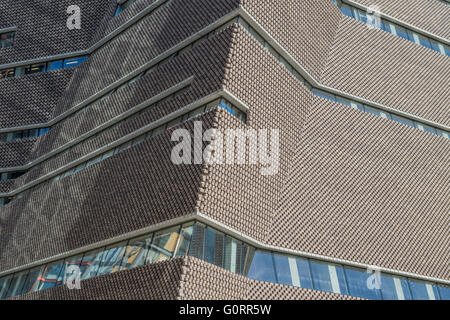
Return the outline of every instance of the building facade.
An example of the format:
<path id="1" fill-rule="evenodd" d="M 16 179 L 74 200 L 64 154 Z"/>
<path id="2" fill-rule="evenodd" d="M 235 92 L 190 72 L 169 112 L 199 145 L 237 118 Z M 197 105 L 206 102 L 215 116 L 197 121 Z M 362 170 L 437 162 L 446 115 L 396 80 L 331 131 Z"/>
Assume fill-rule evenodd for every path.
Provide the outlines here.
<path id="1" fill-rule="evenodd" d="M 313 0 L 303 1 L 213 0 L 60 0 L 44 1 L 2 0 L 0 10 L 0 299 L 404 299 L 449 300 L 449 222 L 450 42 L 450 3 L 438 0 Z M 209 162 L 201 157 L 207 149 L 218 156 L 220 148 L 244 152 L 243 163 Z M 174 153 L 181 141 L 173 137 L 178 131 L 194 138 L 194 148 Z M 218 139 L 218 133 L 237 132 L 236 139 Z M 174 162 L 174 154 L 183 155 L 183 163 Z M 261 151 L 264 140 L 269 144 L 266 154 Z M 266 172 L 269 164 L 276 164 L 276 171 Z M 214 139 L 204 138 L 214 128 Z"/>

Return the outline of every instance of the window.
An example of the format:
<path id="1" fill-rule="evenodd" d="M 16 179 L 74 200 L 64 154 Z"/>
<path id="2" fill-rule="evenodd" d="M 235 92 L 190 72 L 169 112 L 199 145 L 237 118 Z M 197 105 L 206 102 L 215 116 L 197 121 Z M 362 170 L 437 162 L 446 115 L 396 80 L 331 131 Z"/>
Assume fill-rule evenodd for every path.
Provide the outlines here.
<path id="1" fill-rule="evenodd" d="M 0 48 L 8 48 L 13 46 L 14 42 L 15 35 L 15 31 L 11 31 L 13 32 L 1 33 L 0 36 Z"/>
<path id="2" fill-rule="evenodd" d="M 64 266 L 64 262 L 63 261 L 59 261 L 46 266 L 40 278 L 38 290 L 43 290 L 48 288 L 52 288 L 63 284 L 63 278 L 64 276 L 62 272 Z"/>
<path id="3" fill-rule="evenodd" d="M 319 290 L 331 292 L 344 294 L 348 294 L 343 268 L 341 266 L 330 264 L 323 262 L 315 261 L 311 260 L 310 262 L 312 278 L 314 287 L 314 289 Z"/>
<path id="4" fill-rule="evenodd" d="M 411 300 L 410 290 L 406 278 L 400 278 L 382 274 L 381 277 L 381 294 L 384 300 Z M 350 279 L 349 284 L 350 286 Z"/>
<path id="5" fill-rule="evenodd" d="M 345 15 L 349 17 L 354 18 L 353 12 L 350 6 L 346 5 L 347 4 L 342 4 L 341 8 L 341 12 Z"/>
<path id="6" fill-rule="evenodd" d="M 356 269 L 356 268 L 345 267 L 345 273 L 349 288 L 349 294 L 353 296 L 365 298 L 375 300 L 381 300 L 381 294 L 380 289 L 376 287 L 376 283 L 373 283 L 374 286 L 371 290 L 369 287 L 369 276 L 373 276 L 365 271 L 367 270 Z"/>
<path id="7" fill-rule="evenodd" d="M 88 57 L 77 57 L 79 58 L 75 58 L 65 59 L 64 61 L 63 68 L 65 68 L 74 67 L 79 65 L 88 59 L 86 58 Z"/>
<path id="8" fill-rule="evenodd" d="M 415 127 L 414 122 L 406 118 L 401 117 L 396 115 L 392 115 L 392 120 L 393 120 L 397 122 L 401 123 L 408 126 Z"/>
<path id="9" fill-rule="evenodd" d="M 258 280 L 268 282 L 277 283 L 276 278 L 274 267 L 273 258 L 272 254 L 268 252 L 257 250 L 254 255 L 250 268 L 247 275 L 251 279 Z"/>
<path id="10" fill-rule="evenodd" d="M 14 73 L 14 69 L 4 69 L 6 70 L 1 70 L 0 73 L 0 79 L 13 77 L 15 76 Z"/>
<path id="11" fill-rule="evenodd" d="M 121 3 L 118 4 L 116 10 L 114 14 L 114 16 L 117 16 L 124 11 L 133 4 L 136 0 L 126 0 L 124 1 L 122 0 Z"/>
<path id="12" fill-rule="evenodd" d="M 436 300 L 439 298 L 439 294 L 436 287 L 433 285 L 428 283 L 416 281 L 409 279 L 408 281 L 412 296 L 414 300 Z"/>
<path id="13" fill-rule="evenodd" d="M 49 62 L 48 65 L 48 69 L 46 70 L 50 71 L 59 69 L 63 68 L 63 60 L 57 60 L 55 61 Z"/>
<path id="14" fill-rule="evenodd" d="M 430 49 L 434 49 L 433 48 L 429 39 L 421 35 L 418 35 L 419 40 L 419 44 L 426 47 Z"/>
<path id="15" fill-rule="evenodd" d="M 283 284 L 299 287 L 311 289 L 313 288 L 309 264 L 308 260 L 300 258 L 291 257 L 275 254 L 274 253 L 275 268 L 276 270 L 278 283 Z"/>

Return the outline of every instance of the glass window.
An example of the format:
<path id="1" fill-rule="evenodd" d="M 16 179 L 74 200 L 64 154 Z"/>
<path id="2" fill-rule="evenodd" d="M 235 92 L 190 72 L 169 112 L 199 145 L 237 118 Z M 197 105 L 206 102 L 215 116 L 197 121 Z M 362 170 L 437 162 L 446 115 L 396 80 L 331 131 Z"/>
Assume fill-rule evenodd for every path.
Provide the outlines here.
<path id="1" fill-rule="evenodd" d="M 64 61 L 63 68 L 66 68 L 73 67 L 77 66 L 82 63 L 86 60 L 87 60 L 87 57 L 77 57 L 79 58 L 75 58 L 65 59 Z"/>
<path id="2" fill-rule="evenodd" d="M 450 56 L 450 46 L 446 45 L 442 45 L 444 46 L 444 49 L 446 56 Z"/>
<path id="3" fill-rule="evenodd" d="M 274 254 L 275 268 L 276 270 L 278 283 L 283 284 L 299 287 L 305 288 L 312 289 L 312 281 L 310 273 L 309 263 L 307 259 L 300 258 L 296 258 L 291 256 L 287 256 Z"/>
<path id="4" fill-rule="evenodd" d="M 195 223 L 194 228 L 191 245 L 191 247 L 189 251 L 189 256 L 192 256 L 201 259 L 203 258 L 204 242 L 205 236 L 206 226 L 200 223 Z"/>
<path id="5" fill-rule="evenodd" d="M 407 40 L 409 40 L 409 38 L 408 33 L 406 29 L 398 25 L 396 25 L 395 28 L 396 31 L 396 35 Z"/>
<path id="6" fill-rule="evenodd" d="M 126 247 L 124 257 L 121 265 L 120 270 L 125 270 L 134 268 L 145 265 L 148 252 L 151 246 L 152 238 L 152 234 L 135 239 L 131 240 Z"/>
<path id="7" fill-rule="evenodd" d="M 30 66 L 30 67 L 25 70 L 25 74 L 32 74 L 41 72 L 45 72 L 46 70 L 46 64 L 44 63 L 40 63 L 38 64 L 34 64 Z"/>
<path id="8" fill-rule="evenodd" d="M 392 114 L 392 120 L 403 124 L 406 125 L 413 127 L 415 127 L 415 126 L 413 121 L 406 118 L 405 118 Z"/>
<path id="9" fill-rule="evenodd" d="M 63 284 L 63 277 L 62 272 L 64 265 L 64 261 L 60 261 L 47 265 L 43 271 L 41 278 L 40 276 L 40 281 L 39 285 L 38 290 L 42 290 L 59 286 Z"/>
<path id="10" fill-rule="evenodd" d="M 5 297 L 6 298 L 13 297 L 17 296 L 21 294 L 24 283 L 25 282 L 28 271 L 24 271 L 16 274 L 12 277 L 9 287 L 8 292 Z"/>
<path id="11" fill-rule="evenodd" d="M 8 292 L 8 291 L 10 284 L 12 276 L 8 276 L 0 279 L 0 300 L 5 298 Z"/>
<path id="12" fill-rule="evenodd" d="M 386 21 L 382 19 L 381 24 L 382 31 L 383 30 L 387 32 L 392 33 L 391 27 L 389 22 Z"/>
<path id="13" fill-rule="evenodd" d="M 436 135 L 437 133 L 436 129 L 430 126 L 420 123 L 416 123 L 416 127 L 423 131 L 431 133 Z"/>
<path id="14" fill-rule="evenodd" d="M 351 7 L 345 4 L 342 4 L 340 10 L 341 8 L 341 12 L 345 15 L 349 17 L 354 18 L 353 12 L 351 8 L 349 8 Z"/>
<path id="15" fill-rule="evenodd" d="M 311 273 L 313 281 L 314 289 L 319 290 L 337 293 L 347 294 L 347 287 L 345 281 L 345 277 L 344 273 L 343 268 L 337 265 L 329 264 L 322 262 L 312 260 L 310 261 Z"/>
<path id="16" fill-rule="evenodd" d="M 381 274 L 381 295 L 384 300 L 411 300 L 411 296 L 408 284 L 405 278 L 394 277 L 386 274 Z"/>
<path id="17" fill-rule="evenodd" d="M 433 48 L 429 39 L 421 35 L 418 35 L 419 41 L 419 42 L 421 45 L 426 47 L 430 49 L 434 49 Z"/>
<path id="18" fill-rule="evenodd" d="M 374 275 L 367 273 L 366 270 L 347 267 L 344 268 L 349 290 L 349 294 L 353 296 L 376 300 L 382 299 L 381 298 L 380 290 L 377 288 L 376 279 L 373 283 L 374 287 L 369 289 L 369 282 L 368 284 L 369 277 L 374 276 Z"/>
<path id="19" fill-rule="evenodd" d="M 316 89 L 313 89 L 312 93 L 316 95 L 317 96 L 333 101 L 337 101 L 336 100 L 335 96 L 324 91 Z"/>
<path id="20" fill-rule="evenodd" d="M 449 137 L 449 136 L 448 132 L 438 129 L 436 129 L 438 135 L 444 137 L 448 139 Z"/>
<path id="21" fill-rule="evenodd" d="M 120 243 L 106 248 L 106 249 L 103 253 L 101 262 L 98 271 L 97 276 L 118 272 L 124 255 L 126 246 L 126 242 L 122 242 Z"/>
<path id="22" fill-rule="evenodd" d="M 4 70 L 1 70 L 0 73 L 0 79 L 4 78 L 8 78 L 16 76 L 15 75 L 15 70 L 13 69 L 8 69 Z"/>
<path id="23" fill-rule="evenodd" d="M 7 48 L 12 47 L 14 43 L 15 31 L 13 32 L 11 32 L 0 34 L 0 48 Z"/>
<path id="24" fill-rule="evenodd" d="M 26 74 L 27 68 L 26 66 L 22 66 L 20 67 L 16 67 L 15 70 L 15 75 L 16 77 L 21 76 Z"/>
<path id="25" fill-rule="evenodd" d="M 173 255 L 175 250 L 178 238 L 178 234 L 181 227 L 177 226 L 169 229 L 163 230 L 155 233 L 148 255 L 147 259 L 147 263 L 153 263 L 162 261 L 170 259 Z"/>
<path id="26" fill-rule="evenodd" d="M 62 69 L 63 67 L 63 60 L 56 60 L 58 61 L 53 61 L 48 63 L 48 71 L 56 70 L 58 69 Z"/>
<path id="27" fill-rule="evenodd" d="M 441 300 L 450 300 L 450 287 L 446 286 L 439 286 L 438 289 L 440 296 Z"/>
<path id="28" fill-rule="evenodd" d="M 103 248 L 101 249 L 89 252 L 85 254 L 82 260 L 81 267 L 81 278 L 82 280 L 92 278 L 96 276 L 100 265 L 103 260 L 103 256 L 105 249 Z"/>
<path id="29" fill-rule="evenodd" d="M 248 272 L 247 277 L 251 279 L 269 282 L 277 283 L 276 278 L 272 253 L 256 250 Z"/>
<path id="30" fill-rule="evenodd" d="M 183 225 L 178 239 L 177 247 L 175 253 L 175 257 L 184 256 L 188 254 L 190 247 L 190 245 L 194 228 L 194 223 L 192 222 L 187 224 Z"/>
<path id="31" fill-rule="evenodd" d="M 38 290 L 39 283 L 41 274 L 44 268 L 45 267 L 41 266 L 30 270 L 28 273 L 26 280 L 22 289 L 22 293 L 24 294 L 34 292 Z"/>
<path id="32" fill-rule="evenodd" d="M 408 283 L 414 300 L 435 300 L 435 296 L 432 288 L 430 284 L 423 282 L 416 281 L 409 279 L 408 278 Z"/>

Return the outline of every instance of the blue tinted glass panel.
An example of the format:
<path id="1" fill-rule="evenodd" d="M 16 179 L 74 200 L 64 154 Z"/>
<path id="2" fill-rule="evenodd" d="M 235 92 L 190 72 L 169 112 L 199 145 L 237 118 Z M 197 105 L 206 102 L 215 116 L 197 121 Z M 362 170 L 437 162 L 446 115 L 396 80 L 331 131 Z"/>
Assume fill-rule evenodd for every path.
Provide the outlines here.
<path id="1" fill-rule="evenodd" d="M 60 69 L 64 68 L 63 67 L 63 60 L 56 60 L 58 61 L 49 62 L 48 65 L 48 71 Z"/>
<path id="2" fill-rule="evenodd" d="M 125 251 L 125 243 L 119 243 L 116 247 L 112 247 L 104 251 L 102 256 L 102 260 L 96 276 L 107 274 L 114 273 L 118 271 L 120 267 L 122 259 L 124 255 Z"/>
<path id="3" fill-rule="evenodd" d="M 235 112 L 232 107 L 228 105 L 223 101 L 221 101 L 219 105 L 221 107 L 233 115 L 235 115 Z"/>
<path id="4" fill-rule="evenodd" d="M 318 262 L 314 261 L 310 261 L 310 264 L 312 277 L 314 289 L 319 290 L 331 292 L 333 292 L 333 289 L 331 281 L 329 269 L 328 264 Z"/>
<path id="5" fill-rule="evenodd" d="M 86 60 L 87 60 L 87 57 L 81 57 L 79 58 L 73 58 L 64 60 L 64 68 L 74 67 L 77 66 Z"/>
<path id="6" fill-rule="evenodd" d="M 345 275 L 344 268 L 341 266 L 336 265 L 335 268 L 338 279 L 338 281 L 341 295 L 342 294 L 348 294 L 348 290 L 347 283 Z"/>
<path id="7" fill-rule="evenodd" d="M 27 278 L 22 289 L 22 293 L 24 294 L 33 292 L 37 290 L 38 288 L 39 282 L 39 278 L 43 269 L 42 267 L 38 267 L 29 271 Z"/>
<path id="8" fill-rule="evenodd" d="M 335 97 L 334 96 L 323 91 L 318 90 L 314 90 L 311 92 L 317 96 L 327 99 L 327 100 L 336 101 Z"/>
<path id="9" fill-rule="evenodd" d="M 183 227 L 180 234 L 178 245 L 175 255 L 176 257 L 181 256 L 185 256 L 188 254 L 191 241 L 194 227 L 194 223 L 188 223 L 190 224 L 183 225 Z"/>
<path id="10" fill-rule="evenodd" d="M 409 37 L 406 29 L 397 25 L 396 27 L 396 31 L 397 35 L 398 36 L 407 40 L 409 40 Z"/>
<path id="11" fill-rule="evenodd" d="M 392 115 L 392 120 L 394 120 L 395 121 L 403 124 L 406 125 L 413 127 L 415 127 L 414 123 L 411 120 L 394 115 Z"/>
<path id="12" fill-rule="evenodd" d="M 291 272 L 288 257 L 286 256 L 274 254 L 275 268 L 276 270 L 278 283 L 288 285 L 295 285 L 291 276 Z M 299 283 L 298 286 L 300 286 Z"/>
<path id="13" fill-rule="evenodd" d="M 249 270 L 247 276 L 251 279 L 263 281 L 276 283 L 276 279 L 273 261 L 272 254 L 267 252 L 260 251 L 256 251 L 255 253 Z"/>
<path id="14" fill-rule="evenodd" d="M 425 283 L 421 282 L 417 282 L 412 280 L 408 280 L 409 285 L 411 290 L 412 296 L 414 300 L 427 300 L 431 299 L 429 297 Z"/>
<path id="15" fill-rule="evenodd" d="M 450 47 L 446 45 L 445 44 L 444 48 L 446 56 L 450 56 Z"/>
<path id="16" fill-rule="evenodd" d="M 298 272 L 300 279 L 301 286 L 302 288 L 313 289 L 313 284 L 311 276 L 311 272 L 309 262 L 307 259 L 299 258 L 297 258 L 296 261 Z"/>
<path id="17" fill-rule="evenodd" d="M 392 33 L 392 31 L 390 25 L 387 21 L 382 20 L 382 30 L 383 30 L 387 32 Z"/>
<path id="18" fill-rule="evenodd" d="M 4 277 L 1 279 L 0 280 L 0 299 L 4 299 L 6 297 L 10 284 L 12 276 L 8 276 L 10 277 Z"/>
<path id="19" fill-rule="evenodd" d="M 396 286 L 395 285 L 394 278 L 390 276 L 384 275 L 382 273 L 381 278 L 381 293 L 384 300 L 398 300 L 399 298 L 397 294 Z M 351 285 L 349 281 L 349 285 L 351 288 Z"/>
<path id="20" fill-rule="evenodd" d="M 342 13 L 347 16 L 353 18 L 354 18 L 353 12 L 351 8 L 348 5 L 342 4 L 341 8 L 340 8 Z"/>
<path id="21" fill-rule="evenodd" d="M 102 248 L 101 250 L 87 253 L 85 255 L 83 258 L 81 266 L 81 278 L 82 280 L 91 278 L 96 276 L 100 265 L 101 263 L 104 252 Z"/>
<path id="22" fill-rule="evenodd" d="M 419 41 L 421 45 L 426 47 L 430 49 L 433 49 L 431 45 L 430 40 L 422 36 L 419 36 Z"/>
<path id="23" fill-rule="evenodd" d="M 26 280 L 27 272 L 28 271 L 26 271 L 14 275 L 10 283 L 7 295 L 6 296 L 7 298 L 12 297 L 14 297 L 21 294 L 21 291 L 23 287 L 24 281 Z"/>
<path id="24" fill-rule="evenodd" d="M 211 228 L 207 227 L 206 232 L 204 258 L 204 260 L 210 263 L 214 263 L 214 249 L 215 237 L 215 233 Z"/>
<path id="25" fill-rule="evenodd" d="M 169 229 L 163 230 L 159 232 L 155 233 L 152 242 L 151 248 L 148 253 L 147 259 L 147 263 L 153 263 L 166 260 L 172 257 L 174 253 L 176 246 L 178 238 L 178 233 L 181 227 L 177 226 Z"/>
<path id="26" fill-rule="evenodd" d="M 41 277 L 40 276 L 40 281 L 38 290 L 43 290 L 48 288 L 52 288 L 57 286 L 62 285 L 63 281 L 62 282 L 63 276 L 60 274 L 62 274 L 62 270 L 64 265 L 64 262 L 60 262 L 54 263 L 47 266 L 45 268 Z"/>
<path id="27" fill-rule="evenodd" d="M 147 256 L 148 251 L 151 245 L 152 237 L 151 237 L 139 238 L 141 239 L 131 240 L 127 246 L 125 251 L 126 251 L 121 265 L 120 270 L 125 270 L 134 268 L 145 265 L 145 261 Z"/>
<path id="28" fill-rule="evenodd" d="M 438 289 L 441 300 L 450 300 L 450 287 L 443 286 L 439 286 Z"/>
<path id="29" fill-rule="evenodd" d="M 364 270 L 360 270 L 351 268 L 345 268 L 345 273 L 347 278 L 349 289 L 349 294 L 353 296 L 365 298 L 375 300 L 381 299 L 380 290 L 376 289 L 377 288 L 369 289 L 368 283 L 369 279 L 372 275 L 368 273 Z M 377 287 L 376 280 L 370 283 Z"/>

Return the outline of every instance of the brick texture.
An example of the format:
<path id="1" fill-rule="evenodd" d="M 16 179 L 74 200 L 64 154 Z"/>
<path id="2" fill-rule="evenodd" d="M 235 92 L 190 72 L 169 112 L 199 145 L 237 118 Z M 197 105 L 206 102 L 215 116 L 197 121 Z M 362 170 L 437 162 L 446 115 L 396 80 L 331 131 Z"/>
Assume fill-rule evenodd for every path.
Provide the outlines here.
<path id="1" fill-rule="evenodd" d="M 17 26 L 15 42 L 13 47 L 1 49 L 0 64 L 4 64 L 77 51 L 87 49 L 93 35 L 105 15 L 113 16 L 116 0 L 100 0 L 96 1 L 84 0 L 73 1 L 69 0 L 51 1 L 29 0 L 2 0 L 0 4 L 0 29 Z M 66 24 L 70 14 L 67 14 L 67 8 L 72 5 L 78 5 L 81 10 L 81 29 L 69 30 Z"/>
<path id="2" fill-rule="evenodd" d="M 436 1 L 420 0 L 408 1 L 406 6 L 404 1 L 380 0 L 358 0 L 357 2 L 365 6 L 376 5 L 379 7 L 381 12 L 417 27 L 446 39 L 450 39 L 450 30 L 448 27 L 448 21 L 450 21 L 450 9 L 448 5 L 438 0 Z"/>

